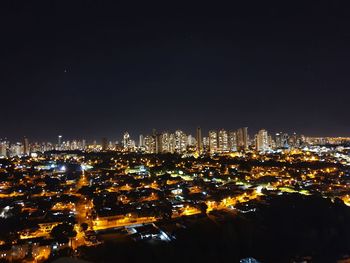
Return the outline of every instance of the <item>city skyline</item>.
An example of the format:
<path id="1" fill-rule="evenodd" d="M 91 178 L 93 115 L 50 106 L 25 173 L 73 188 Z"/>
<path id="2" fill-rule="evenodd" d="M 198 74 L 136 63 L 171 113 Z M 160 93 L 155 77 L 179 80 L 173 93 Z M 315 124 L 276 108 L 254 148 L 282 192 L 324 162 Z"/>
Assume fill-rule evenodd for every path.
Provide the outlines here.
<path id="1" fill-rule="evenodd" d="M 105 132 L 100 132 L 101 135 L 97 135 L 83 136 L 84 133 L 72 136 L 68 135 L 64 133 L 58 133 L 50 135 L 51 136 L 46 135 L 42 137 L 35 135 L 31 137 L 26 135 L 14 136 L 8 135 L 0 136 L 0 140 L 20 141 L 24 138 L 28 138 L 32 141 L 41 142 L 53 142 L 57 141 L 57 136 L 62 136 L 66 140 L 79 140 L 96 141 L 101 143 L 102 139 L 106 138 L 113 141 L 122 141 L 123 133 L 128 132 L 132 136 L 136 138 L 141 135 L 151 134 L 153 130 L 161 133 L 168 132 L 174 132 L 178 130 L 184 131 L 186 134 L 190 134 L 196 137 L 196 132 L 197 128 L 201 128 L 201 134 L 208 135 L 209 132 L 213 130 L 218 131 L 222 129 L 229 131 L 233 131 L 239 129 L 238 125 L 232 128 L 219 127 L 205 128 L 201 126 L 196 126 L 192 129 L 185 129 L 178 127 L 174 129 L 154 129 L 156 128 L 145 129 L 141 130 L 144 132 L 137 131 L 133 131 L 126 129 L 122 129 L 118 132 L 109 133 Z M 269 133 L 276 134 L 281 132 L 291 134 L 299 134 L 310 137 L 350 137 L 350 134 L 340 134 L 335 132 L 328 134 L 312 134 L 296 130 L 268 129 L 264 126 L 253 130 L 250 126 L 243 126 L 249 128 L 249 133 L 253 134 L 257 134 L 261 130 L 268 130 Z"/>
<path id="2" fill-rule="evenodd" d="M 31 140 L 31 142 L 48 142 L 53 143 L 57 141 L 58 136 L 62 136 L 63 141 L 85 140 L 89 142 L 93 142 L 95 141 L 101 144 L 103 139 L 108 139 L 108 141 L 116 141 L 120 142 L 123 141 L 123 133 L 128 132 L 134 139 L 140 136 L 144 136 L 148 134 L 152 134 L 152 130 L 155 130 L 160 133 L 173 132 L 177 130 L 183 131 L 187 134 L 194 136 L 196 139 L 196 128 L 192 131 L 187 132 L 186 130 L 178 128 L 173 130 L 163 129 L 158 130 L 156 129 L 150 129 L 147 131 L 142 133 L 140 132 L 131 132 L 128 130 L 124 130 L 118 134 L 117 132 L 110 136 L 103 135 L 99 136 L 86 137 L 81 135 L 73 136 L 67 136 L 62 133 L 58 133 L 57 135 L 40 137 L 34 136 L 35 137 L 21 136 L 20 137 L 6 136 L 0 137 L 0 142 L 1 140 L 5 141 L 18 142 L 22 141 L 26 138 Z M 253 132 L 248 126 L 249 130 L 249 134 L 253 135 L 257 134 L 261 130 L 267 130 L 271 134 L 277 134 L 282 132 L 289 134 L 297 134 L 309 137 L 320 138 L 349 138 L 350 135 L 346 134 L 342 135 L 337 134 L 317 135 L 294 131 L 278 130 L 269 130 L 263 127 Z M 209 131 L 219 131 L 222 129 L 229 132 L 231 131 L 235 131 L 238 129 L 237 127 L 232 129 L 218 128 L 214 128 L 206 130 L 201 129 L 202 137 L 208 137 Z M 197 126 L 201 128 L 203 127 Z"/>
<path id="3" fill-rule="evenodd" d="M 134 136 L 125 130 L 121 138 L 116 140 L 111 138 L 103 137 L 99 140 L 73 139 L 66 138 L 62 135 L 58 135 L 55 141 L 30 141 L 27 137 L 23 137 L 21 141 L 11 141 L 7 139 L 0 139 L 0 158 L 20 156 L 29 156 L 33 154 L 48 152 L 55 150 L 58 151 L 109 152 L 126 152 L 142 154 L 159 154 L 170 153 L 183 154 L 197 157 L 199 156 L 220 154 L 239 153 L 253 151 L 261 153 L 266 152 L 274 152 L 283 150 L 304 149 L 329 145 L 342 145 L 347 146 L 350 142 L 350 137 L 313 137 L 295 133 L 289 134 L 282 131 L 275 133 L 262 129 L 255 133 L 249 132 L 248 127 L 243 127 L 233 130 L 217 129 L 206 132 L 202 132 L 201 127 L 197 127 L 195 133 L 187 133 L 182 130 L 178 129 L 174 131 L 158 131 L 154 129 L 149 133 Z"/>

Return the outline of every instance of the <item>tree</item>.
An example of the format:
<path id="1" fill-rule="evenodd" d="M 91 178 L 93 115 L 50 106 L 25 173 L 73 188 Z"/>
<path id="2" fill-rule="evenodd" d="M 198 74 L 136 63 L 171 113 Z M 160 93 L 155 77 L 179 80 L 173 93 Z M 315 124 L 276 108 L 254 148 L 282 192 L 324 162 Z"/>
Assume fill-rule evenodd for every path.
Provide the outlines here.
<path id="1" fill-rule="evenodd" d="M 86 223 L 82 223 L 81 226 L 82 231 L 84 231 L 84 232 L 88 230 L 88 224 Z"/>
<path id="2" fill-rule="evenodd" d="M 52 238 L 59 239 L 72 238 L 76 236 L 77 234 L 75 230 L 73 225 L 67 223 L 63 223 L 56 226 L 52 229 L 50 234 Z"/>
<path id="3" fill-rule="evenodd" d="M 206 205 L 207 204 L 203 202 L 199 204 L 199 208 L 202 214 L 206 214 L 206 213 L 208 206 Z"/>

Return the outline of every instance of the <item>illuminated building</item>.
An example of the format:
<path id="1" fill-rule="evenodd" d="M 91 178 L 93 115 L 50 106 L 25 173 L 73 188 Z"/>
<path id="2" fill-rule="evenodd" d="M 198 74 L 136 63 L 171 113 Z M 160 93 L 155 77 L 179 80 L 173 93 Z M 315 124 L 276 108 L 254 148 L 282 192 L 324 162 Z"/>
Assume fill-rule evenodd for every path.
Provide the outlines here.
<path id="1" fill-rule="evenodd" d="M 298 138 L 297 140 L 297 135 L 295 132 L 289 137 L 288 142 L 289 146 L 293 147 L 293 148 L 298 146 L 297 144 Z"/>
<path id="2" fill-rule="evenodd" d="M 297 135 L 294 131 L 293 135 L 290 136 L 288 141 L 290 146 L 294 148 L 298 148 L 302 146 L 305 142 L 305 136 L 301 135 Z"/>
<path id="3" fill-rule="evenodd" d="M 187 138 L 186 134 L 182 131 L 180 130 L 176 130 L 175 133 L 175 152 L 178 153 L 184 153 L 186 151 L 187 143 Z"/>
<path id="4" fill-rule="evenodd" d="M 10 155 L 11 157 L 15 156 L 19 156 L 22 155 L 23 151 L 23 146 L 19 143 L 17 142 L 16 144 L 12 144 L 10 147 Z"/>
<path id="5" fill-rule="evenodd" d="M 209 150 L 211 154 L 216 153 L 218 149 L 218 145 L 217 132 L 215 131 L 209 131 Z"/>
<path id="6" fill-rule="evenodd" d="M 170 152 L 171 152 L 170 138 L 170 134 L 167 132 L 163 132 L 161 136 L 162 146 L 161 152 L 165 153 Z"/>
<path id="7" fill-rule="evenodd" d="M 269 150 L 269 141 L 268 134 L 266 130 L 263 129 L 259 131 L 256 137 L 256 147 L 257 151 L 265 151 Z"/>
<path id="8" fill-rule="evenodd" d="M 237 137 L 236 132 L 232 131 L 230 133 L 229 131 L 228 138 L 228 143 L 229 151 L 234 152 L 232 151 L 237 151 Z"/>
<path id="9" fill-rule="evenodd" d="M 129 144 L 131 143 L 130 136 L 128 132 L 125 132 L 123 136 L 123 147 L 124 151 L 128 151 L 129 150 L 131 145 Z"/>
<path id="10" fill-rule="evenodd" d="M 203 152 L 207 152 L 205 153 L 209 152 L 209 137 L 203 137 Z"/>
<path id="11" fill-rule="evenodd" d="M 155 137 L 155 153 L 158 154 L 163 152 L 162 136 L 161 134 L 157 133 L 156 133 L 154 137 Z"/>
<path id="12" fill-rule="evenodd" d="M 229 148 L 228 143 L 228 134 L 226 130 L 222 129 L 221 129 L 218 134 L 218 151 L 221 152 L 228 152 Z"/>
<path id="13" fill-rule="evenodd" d="M 113 150 L 114 148 L 114 146 L 112 141 L 109 141 L 108 144 L 108 148 L 106 149 Z"/>
<path id="14" fill-rule="evenodd" d="M 271 135 L 268 135 L 268 140 L 270 149 L 275 149 L 276 148 L 276 144 Z"/>
<path id="15" fill-rule="evenodd" d="M 140 134 L 139 137 L 139 146 L 140 148 L 144 146 L 144 138 L 142 134 Z"/>
<path id="16" fill-rule="evenodd" d="M 0 157 L 6 157 L 7 155 L 7 150 L 8 146 L 6 142 L 7 141 L 1 141 L 0 144 Z"/>
<path id="17" fill-rule="evenodd" d="M 187 136 L 187 145 L 190 146 L 196 146 L 197 144 L 197 142 L 195 138 L 191 135 L 191 134 Z"/>
<path id="18" fill-rule="evenodd" d="M 174 153 L 175 151 L 175 134 L 171 133 L 169 136 L 169 151 L 170 153 Z"/>
<path id="19" fill-rule="evenodd" d="M 154 153 L 155 151 L 155 141 L 153 136 L 145 136 L 144 139 L 145 152 L 148 153 Z"/>
<path id="20" fill-rule="evenodd" d="M 62 135 L 59 135 L 58 138 L 58 144 L 57 147 L 58 145 L 58 150 L 61 150 L 62 144 Z"/>
<path id="21" fill-rule="evenodd" d="M 279 132 L 280 133 L 276 133 L 275 138 L 276 149 L 277 148 L 289 148 L 288 141 L 289 136 L 288 135 L 287 133 Z"/>
<path id="22" fill-rule="evenodd" d="M 73 140 L 71 144 L 71 145 L 70 149 L 73 150 L 78 150 L 79 149 L 78 146 L 78 142 L 75 140 Z"/>
<path id="23" fill-rule="evenodd" d="M 243 127 L 238 129 L 236 134 L 237 138 L 237 150 L 247 150 L 248 148 L 248 129 L 247 127 Z"/>
<path id="24" fill-rule="evenodd" d="M 134 151 L 136 147 L 136 145 L 135 140 L 130 140 L 129 146 L 128 150 L 130 151 Z"/>
<path id="25" fill-rule="evenodd" d="M 201 154 L 203 150 L 202 140 L 201 129 L 200 127 L 197 127 L 196 134 L 196 144 L 197 142 L 196 149 L 198 154 Z"/>

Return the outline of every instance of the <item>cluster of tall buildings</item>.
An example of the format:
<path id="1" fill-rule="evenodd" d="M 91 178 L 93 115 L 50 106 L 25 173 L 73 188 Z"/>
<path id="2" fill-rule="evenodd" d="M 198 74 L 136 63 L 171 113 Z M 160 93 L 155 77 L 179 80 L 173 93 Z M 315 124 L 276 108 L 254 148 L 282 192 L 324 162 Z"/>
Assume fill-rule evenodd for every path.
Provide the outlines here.
<path id="1" fill-rule="evenodd" d="M 154 130 L 152 134 L 146 136 L 140 135 L 138 145 L 130 143 L 131 139 L 128 133 L 124 133 L 123 148 L 126 151 L 133 151 L 140 150 L 147 153 L 177 153 L 181 154 L 191 152 L 196 152 L 199 154 L 208 153 L 212 154 L 217 153 L 226 153 L 230 152 L 248 150 L 251 145 L 248 133 L 248 128 L 246 127 L 240 128 L 234 131 L 228 131 L 224 129 L 216 130 L 210 130 L 207 136 L 202 136 L 202 131 L 199 126 L 196 130 L 196 135 L 195 137 L 190 134 L 186 134 L 183 130 L 177 130 L 173 133 L 169 132 L 165 132 L 159 133 Z M 269 149 L 270 143 L 264 142 L 268 140 L 262 140 L 264 144 L 259 143 L 259 149 L 264 151 Z M 128 137 L 128 141 L 124 139 Z"/>
<path id="2" fill-rule="evenodd" d="M 63 136 L 59 135 L 57 138 L 57 143 L 45 142 L 40 143 L 36 142 L 30 143 L 28 138 L 24 137 L 21 142 L 17 142 L 13 143 L 6 139 L 0 139 L 0 157 L 24 156 L 28 155 L 35 152 L 43 152 L 55 150 L 85 150 L 87 147 L 86 140 L 81 140 L 63 141 Z"/>
<path id="3" fill-rule="evenodd" d="M 216 153 L 221 153 L 237 151 L 242 150 L 247 150 L 249 145 L 248 127 L 244 127 L 239 129 L 235 131 L 228 131 L 224 129 L 220 129 L 219 131 L 213 130 L 209 131 L 208 137 L 203 137 L 201 144 L 203 145 L 203 149 L 200 149 L 199 153 L 205 152 Z"/>
<path id="4" fill-rule="evenodd" d="M 28 138 L 24 137 L 21 142 L 11 143 L 7 140 L 0 140 L 0 157 L 6 157 L 26 155 L 36 152 L 42 152 L 54 150 L 63 151 L 75 150 L 88 151 L 110 151 L 139 152 L 159 154 L 160 153 L 176 153 L 181 154 L 188 153 L 207 154 L 226 153 L 238 151 L 254 150 L 262 152 L 283 148 L 298 148 L 307 145 L 318 145 L 322 144 L 343 142 L 344 138 L 334 137 L 317 138 L 313 137 L 307 137 L 294 133 L 290 135 L 284 132 L 280 132 L 273 134 L 264 129 L 259 130 L 254 136 L 250 137 L 248 133 L 248 128 L 244 127 L 234 130 L 229 131 L 224 129 L 216 130 L 211 130 L 206 134 L 203 133 L 200 127 L 196 128 L 195 136 L 188 134 L 181 130 L 177 130 L 173 132 L 158 132 L 154 129 L 150 135 L 140 135 L 137 141 L 132 138 L 128 132 L 124 133 L 120 141 L 109 141 L 103 137 L 100 144 L 95 141 L 89 144 L 84 140 L 64 140 L 62 135 L 58 135 L 56 143 L 29 143 Z"/>
<path id="5" fill-rule="evenodd" d="M 144 136 L 142 135 L 139 136 L 139 142 L 138 149 L 147 153 L 185 153 L 191 148 L 195 147 L 195 140 L 192 135 L 188 135 L 184 132 L 180 130 L 177 130 L 173 133 L 167 132 L 159 133 L 155 130 L 151 133 L 153 134 Z M 124 147 L 125 150 L 125 144 Z"/>
<path id="6" fill-rule="evenodd" d="M 23 142 L 10 143 L 10 141 L 6 140 L 0 140 L 0 157 L 13 156 L 25 155 L 29 155 L 30 151 L 30 147 L 28 138 L 24 137 L 22 141 Z"/>
<path id="7" fill-rule="evenodd" d="M 282 148 L 300 147 L 304 145 L 307 139 L 302 135 L 300 136 L 294 133 L 290 136 L 286 133 L 279 132 L 274 135 L 268 133 L 265 129 L 259 130 L 255 136 L 249 138 L 248 127 L 243 127 L 232 131 L 228 131 L 224 129 L 216 130 L 210 130 L 206 136 L 202 136 L 202 131 L 199 126 L 196 130 L 196 135 L 195 137 L 180 130 L 176 130 L 174 133 L 166 132 L 159 133 L 154 130 L 152 134 L 146 136 L 140 135 L 138 145 L 135 144 L 135 141 L 131 140 L 129 133 L 124 133 L 123 148 L 126 151 L 142 151 L 148 153 L 181 153 L 196 152 L 200 154 L 208 153 L 212 154 L 219 153 L 226 153 L 238 151 L 244 151 L 250 149 L 254 149 L 261 152 Z M 128 137 L 128 141 L 124 139 Z"/>

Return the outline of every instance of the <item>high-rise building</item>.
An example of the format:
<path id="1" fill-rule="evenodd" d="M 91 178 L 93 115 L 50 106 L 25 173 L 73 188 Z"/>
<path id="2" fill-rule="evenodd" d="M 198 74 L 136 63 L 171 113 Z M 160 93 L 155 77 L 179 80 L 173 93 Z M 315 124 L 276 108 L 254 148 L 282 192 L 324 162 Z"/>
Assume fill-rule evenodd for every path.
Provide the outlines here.
<path id="1" fill-rule="evenodd" d="M 115 149 L 112 141 L 108 141 L 107 149 L 110 150 L 114 150 Z"/>
<path id="2" fill-rule="evenodd" d="M 276 144 L 271 135 L 269 133 L 268 137 L 269 145 L 270 149 L 275 149 L 276 148 Z"/>
<path id="3" fill-rule="evenodd" d="M 142 134 L 140 134 L 139 137 L 139 146 L 140 148 L 144 146 L 144 138 Z"/>
<path id="4" fill-rule="evenodd" d="M 289 148 L 288 141 L 289 137 L 287 133 L 279 132 L 280 133 L 276 133 L 275 138 L 276 149 L 277 148 Z"/>
<path id="5" fill-rule="evenodd" d="M 203 137 L 203 152 L 208 153 L 209 151 L 210 146 L 209 141 L 209 137 Z"/>
<path id="6" fill-rule="evenodd" d="M 27 137 L 24 137 L 23 140 L 23 154 L 25 155 L 29 155 L 30 153 L 29 145 L 29 141 Z"/>
<path id="7" fill-rule="evenodd" d="M 174 153 L 175 151 L 175 135 L 176 134 L 173 133 L 169 134 L 169 151 L 170 153 Z"/>
<path id="8" fill-rule="evenodd" d="M 211 154 L 216 153 L 218 149 L 218 145 L 217 132 L 215 131 L 209 131 L 209 150 Z"/>
<path id="9" fill-rule="evenodd" d="M 0 141 L 0 157 L 7 157 L 7 153 L 8 145 L 6 141 Z"/>
<path id="10" fill-rule="evenodd" d="M 187 138 L 186 134 L 182 131 L 180 130 L 176 130 L 175 133 L 175 138 L 174 136 L 175 144 L 175 152 L 181 154 L 185 152 L 186 151 L 187 143 Z"/>
<path id="11" fill-rule="evenodd" d="M 130 151 L 134 151 L 136 147 L 136 143 L 135 140 L 131 140 L 130 138 L 128 150 Z"/>
<path id="12" fill-rule="evenodd" d="M 78 150 L 78 144 L 77 140 L 73 140 L 70 146 L 70 149 L 73 150 Z"/>
<path id="13" fill-rule="evenodd" d="M 162 153 L 163 148 L 162 139 L 162 134 L 158 133 L 156 133 L 155 136 L 155 153 L 157 154 Z"/>
<path id="14" fill-rule="evenodd" d="M 130 148 L 130 136 L 128 132 L 125 132 L 123 136 L 123 147 L 124 151 L 128 151 Z"/>
<path id="15" fill-rule="evenodd" d="M 259 131 L 256 138 L 256 150 L 259 151 L 265 151 L 269 150 L 269 139 L 268 134 L 266 130 L 263 129 Z"/>
<path id="16" fill-rule="evenodd" d="M 202 139 L 201 128 L 199 127 L 197 127 L 196 134 L 196 144 L 197 142 L 196 149 L 198 154 L 201 154 L 203 150 Z"/>
<path id="17" fill-rule="evenodd" d="M 161 152 L 165 153 L 170 152 L 171 152 L 171 145 L 170 134 L 168 132 L 164 132 L 161 137 L 162 143 L 162 147 Z"/>
<path id="18" fill-rule="evenodd" d="M 238 129 L 236 134 L 237 136 L 237 149 L 240 150 L 247 150 L 248 148 L 248 129 L 247 127 L 243 127 Z"/>
<path id="19" fill-rule="evenodd" d="M 62 150 L 62 140 L 63 136 L 62 135 L 58 135 L 58 148 L 57 146 L 58 150 Z"/>
<path id="20" fill-rule="evenodd" d="M 155 141 L 153 136 L 145 136 L 144 138 L 144 142 L 145 152 L 148 153 L 154 153 L 155 151 Z"/>
<path id="21" fill-rule="evenodd" d="M 195 138 L 190 134 L 187 136 L 187 142 L 186 142 L 188 146 L 195 147 L 197 147 L 197 142 Z"/>
<path id="22" fill-rule="evenodd" d="M 10 154 L 11 158 L 13 156 L 18 156 L 22 155 L 23 151 L 23 145 L 22 147 L 21 143 L 18 142 L 14 144 L 11 144 L 9 151 L 10 149 Z"/>
<path id="23" fill-rule="evenodd" d="M 227 152 L 228 152 L 229 148 L 228 139 L 228 134 L 226 130 L 222 129 L 221 129 L 218 134 L 218 151 L 222 153 Z"/>
<path id="24" fill-rule="evenodd" d="M 236 151 L 237 151 L 237 137 L 236 132 L 232 131 L 230 131 L 228 135 L 228 139 L 229 151 L 233 152 Z"/>
<path id="25" fill-rule="evenodd" d="M 102 147 L 102 151 L 106 151 L 108 148 L 108 142 L 107 138 L 103 137 L 105 138 L 102 138 L 102 145 L 101 143 Z"/>
<path id="26" fill-rule="evenodd" d="M 290 146 L 294 148 L 295 147 L 299 145 L 297 145 L 298 137 L 297 139 L 297 135 L 295 132 L 290 136 L 288 141 L 289 145 Z"/>

